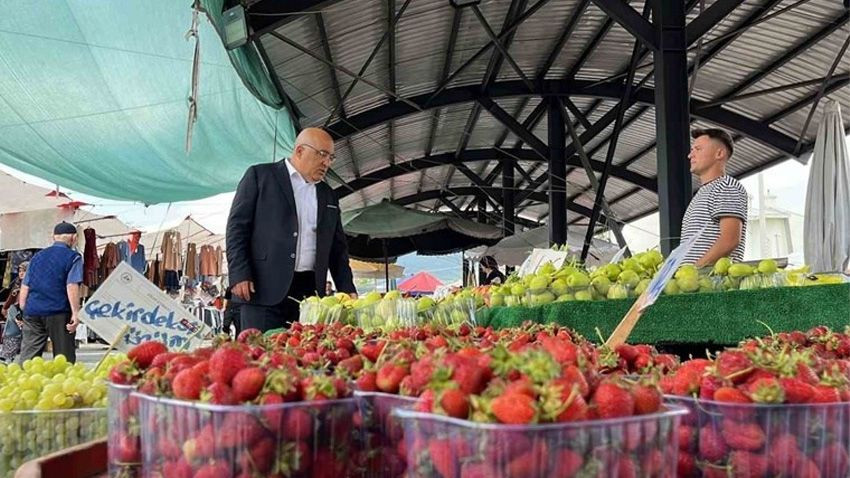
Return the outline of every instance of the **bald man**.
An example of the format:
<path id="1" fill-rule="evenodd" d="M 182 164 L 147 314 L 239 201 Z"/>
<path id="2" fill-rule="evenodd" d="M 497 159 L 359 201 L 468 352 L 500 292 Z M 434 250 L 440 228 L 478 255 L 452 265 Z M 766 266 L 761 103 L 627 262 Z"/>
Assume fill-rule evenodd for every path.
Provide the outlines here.
<path id="1" fill-rule="evenodd" d="M 328 270 L 339 291 L 356 295 L 337 198 L 330 187 L 323 180 L 334 159 L 334 144 L 330 134 L 318 128 L 307 128 L 298 135 L 291 158 L 275 163 L 250 166 L 239 184 L 229 214 L 226 235 L 228 268 L 233 301 L 240 304 L 242 330 L 256 328 L 262 331 L 287 326 L 298 318 L 299 301 L 313 295 L 324 296 Z"/>

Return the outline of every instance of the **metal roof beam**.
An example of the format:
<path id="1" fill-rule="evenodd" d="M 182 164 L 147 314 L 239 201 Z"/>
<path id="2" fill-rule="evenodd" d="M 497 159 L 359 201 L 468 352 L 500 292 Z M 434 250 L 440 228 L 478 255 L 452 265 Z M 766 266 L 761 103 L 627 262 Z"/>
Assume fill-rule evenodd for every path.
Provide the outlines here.
<path id="1" fill-rule="evenodd" d="M 314 14 L 342 0 L 288 0 L 284 2 L 277 0 L 261 0 L 250 5 L 247 10 L 248 20 L 250 27 L 250 39 L 255 39 L 307 14 Z"/>
<path id="2" fill-rule="evenodd" d="M 696 18 L 686 25 L 686 44 L 690 45 L 696 42 L 712 28 L 717 25 L 730 13 L 737 7 L 742 5 L 742 0 L 717 0 Z"/>
<path id="3" fill-rule="evenodd" d="M 495 45 L 491 40 L 481 48 L 439 84 L 432 95 L 436 96 L 445 89 L 446 89 L 453 79 L 466 68 L 473 63 L 491 48 Z M 551 0 L 540 0 L 499 33 L 496 38 L 501 40 L 515 30 L 527 19 Z"/>
<path id="4" fill-rule="evenodd" d="M 453 187 L 455 188 L 437 189 L 425 191 L 396 199 L 394 203 L 401 205 L 407 205 L 422 202 L 436 200 L 444 195 L 449 196 L 476 196 L 479 192 L 478 188 L 472 187 Z M 589 217 L 591 210 L 578 204 L 567 204 L 567 209 L 575 213 Z M 532 194 L 531 199 L 540 203 L 548 203 L 548 197 L 546 193 L 540 192 L 536 192 Z"/>
<path id="5" fill-rule="evenodd" d="M 704 102 L 693 99 L 691 103 L 691 115 L 699 119 L 705 120 L 741 133 L 781 152 L 792 154 L 796 143 L 796 138 L 792 138 L 781 132 L 770 128 L 761 121 L 754 120 L 717 106 L 704 107 Z M 332 135 L 337 139 L 412 113 L 419 111 L 418 101 L 424 103 L 430 95 L 426 93 L 406 100 L 417 105 L 416 109 L 403 102 L 392 102 L 350 117 L 346 123 L 339 122 L 329 127 Z M 533 94 L 540 96 L 582 96 L 609 99 L 619 99 L 622 94 L 623 85 L 597 84 L 584 80 L 563 81 L 557 80 L 544 80 Z M 436 97 L 430 106 L 432 108 L 477 100 L 484 96 L 494 99 L 508 97 L 525 96 L 529 94 L 521 81 L 504 81 L 494 83 L 483 96 L 477 87 L 457 87 L 446 90 Z M 654 105 L 654 89 L 644 87 L 635 89 L 630 101 L 646 105 Z M 593 128 L 595 135 L 614 121 L 616 110 L 611 110 L 603 117 L 607 122 L 597 123 L 601 128 Z M 576 154 L 573 145 L 568 145 L 567 150 L 569 155 Z M 591 138 L 582 137 L 586 143 Z M 829 94 L 829 85 L 825 94 Z"/>
<path id="6" fill-rule="evenodd" d="M 602 40 L 611 28 L 613 26 L 614 20 L 610 18 L 607 18 L 587 46 L 581 53 L 576 61 L 565 76 L 565 79 L 573 79 L 581 69 L 585 63 L 596 50 Z"/>
<path id="7" fill-rule="evenodd" d="M 658 49 L 658 41 L 654 29 L 647 19 L 639 14 L 634 8 L 630 6 L 626 0 L 593 0 L 594 4 L 598 7 L 610 17 L 616 21 L 639 41 L 653 49 Z"/>
<path id="8" fill-rule="evenodd" d="M 524 161 L 545 162 L 537 153 L 528 149 L 510 150 L 499 150 L 491 148 L 464 151 L 460 156 L 455 156 L 453 152 L 449 152 L 397 163 L 363 175 L 359 178 L 349 181 L 346 187 L 341 186 L 336 189 L 336 193 L 341 198 L 382 181 L 430 168 L 452 165 L 456 166 L 465 163 L 480 161 L 492 161 L 499 160 L 505 157 L 510 157 Z M 611 174 L 619 179 L 633 184 L 649 191 L 654 191 L 657 185 L 653 179 L 634 172 L 616 165 L 612 165 Z M 487 188 L 491 187 L 492 180 L 500 171 L 494 170 L 489 174 L 482 187 Z M 582 166 L 577 156 L 571 155 L 567 157 L 567 164 L 573 166 Z M 595 171 L 602 171 L 603 162 L 590 159 L 591 165 Z"/>
<path id="9" fill-rule="evenodd" d="M 534 135 L 531 131 L 527 129 L 490 98 L 486 97 L 480 97 L 477 101 L 482 106 L 501 123 L 509 129 L 518 137 L 526 143 L 543 158 L 547 157 L 549 153 L 549 147 L 541 140 Z"/>
<path id="10" fill-rule="evenodd" d="M 816 33 L 806 38 L 795 46 L 762 68 L 757 68 L 757 71 L 718 98 L 720 101 L 728 99 L 754 85 L 792 60 L 846 24 L 850 16 L 850 11 L 846 11 Z"/>
<path id="11" fill-rule="evenodd" d="M 562 51 L 569 38 L 573 32 L 590 1 L 591 0 L 581 0 L 574 10 L 569 20 L 568 20 L 543 64 L 537 73 L 536 77 L 536 81 L 543 80 Z"/>
<path id="12" fill-rule="evenodd" d="M 780 92 L 817 85 L 824 83 L 829 83 L 830 77 L 822 77 L 809 80 L 800 81 L 766 89 L 751 92 L 751 93 L 742 94 L 723 100 L 717 100 L 708 102 L 702 106 L 712 106 L 729 103 Z M 832 76 L 832 78 L 843 79 L 850 77 L 850 73 L 845 73 Z"/>

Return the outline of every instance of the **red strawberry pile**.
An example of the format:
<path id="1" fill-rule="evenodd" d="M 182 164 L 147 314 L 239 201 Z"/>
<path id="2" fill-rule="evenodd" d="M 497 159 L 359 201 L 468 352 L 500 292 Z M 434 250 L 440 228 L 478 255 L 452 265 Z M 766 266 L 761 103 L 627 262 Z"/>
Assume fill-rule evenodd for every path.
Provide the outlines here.
<path id="1" fill-rule="evenodd" d="M 574 428 L 568 441 L 562 432 L 549 434 L 531 430 L 503 433 L 496 429 L 477 429 L 476 423 L 526 425 L 620 418 L 651 414 L 664 410 L 660 391 L 652 381 L 629 380 L 623 373 L 603 374 L 607 369 L 600 362 L 600 350 L 563 330 L 542 330 L 532 336 L 485 348 L 469 346 L 454 350 L 450 347 L 420 347 L 405 343 L 383 344 L 374 371 L 363 371 L 357 382 L 360 389 L 420 397 L 413 410 L 469 421 L 467 426 L 445 423 L 419 428 L 420 432 L 395 443 L 382 443 L 384 454 L 394 453 L 408 457 L 407 466 L 417 476 L 572 476 L 577 472 L 592 473 L 596 471 L 654 476 L 673 459 L 669 445 L 673 439 L 670 419 L 665 431 L 656 417 L 635 421 L 630 425 L 610 424 L 611 433 L 592 433 L 586 428 Z M 471 446 L 481 442 L 485 447 Z"/>
<path id="2" fill-rule="evenodd" d="M 688 360 L 676 371 L 660 380 L 664 393 L 697 398 L 680 400 L 692 409 L 679 428 L 679 476 L 801 476 L 847 476 L 850 471 L 850 404 L 850 337 L 818 327 L 807 332 L 782 333 L 743 342 L 739 347 L 724 350 L 711 359 Z"/>
<path id="3" fill-rule="evenodd" d="M 230 408 L 207 408 L 173 402 L 157 404 L 142 429 L 157 438 L 154 472 L 170 477 L 202 478 L 267 476 L 278 477 L 301 475 L 337 477 L 349 475 L 347 458 L 354 433 L 353 416 L 356 410 L 355 401 L 334 401 L 351 395 L 349 384 L 342 376 L 313 373 L 297 358 L 268 342 L 257 331 L 247 331 L 235 342 L 224 342 L 189 353 L 170 353 L 150 342 L 140 345 L 128 354 L 129 360 L 116 366 L 109 376 L 115 383 L 135 383 L 140 392 L 153 396 L 214 405 L 244 405 Z M 138 412 L 139 403 L 130 400 L 117 406 L 129 423 Z M 130 457 L 139 462 L 138 439 L 126 433 L 116 441 L 120 449 L 132 438 L 133 452 L 120 461 Z"/>

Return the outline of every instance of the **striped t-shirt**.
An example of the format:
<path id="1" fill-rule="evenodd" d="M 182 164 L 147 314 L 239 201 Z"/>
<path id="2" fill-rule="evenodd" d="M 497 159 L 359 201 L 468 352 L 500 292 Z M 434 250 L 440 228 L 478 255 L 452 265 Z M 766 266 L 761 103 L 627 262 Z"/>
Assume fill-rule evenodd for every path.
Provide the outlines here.
<path id="1" fill-rule="evenodd" d="M 682 235 L 681 242 L 683 243 L 698 233 L 702 227 L 706 225 L 706 229 L 685 258 L 684 263 L 694 263 L 705 255 L 718 239 L 720 235 L 720 217 L 735 217 L 742 220 L 742 229 L 740 241 L 730 257 L 733 261 L 742 261 L 744 256 L 747 222 L 747 211 L 748 197 L 745 189 L 737 180 L 730 176 L 724 175 L 701 186 L 690 203 L 683 218 Z"/>

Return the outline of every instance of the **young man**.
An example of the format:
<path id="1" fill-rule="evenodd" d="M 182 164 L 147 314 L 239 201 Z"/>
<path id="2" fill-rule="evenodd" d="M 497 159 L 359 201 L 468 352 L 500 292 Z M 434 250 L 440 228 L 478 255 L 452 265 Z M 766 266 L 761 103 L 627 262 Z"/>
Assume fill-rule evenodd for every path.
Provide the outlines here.
<path id="1" fill-rule="evenodd" d="M 743 260 L 745 246 L 747 215 L 747 194 L 745 189 L 737 180 L 726 174 L 726 166 L 733 153 L 733 140 L 727 132 L 719 129 L 699 129 L 692 132 L 693 143 L 689 156 L 691 172 L 699 177 L 701 186 L 689 205 L 684 216 L 682 230 L 682 243 L 696 235 L 705 225 L 705 229 L 683 262 L 707 267 L 725 256 L 737 261 Z"/>
<path id="2" fill-rule="evenodd" d="M 32 259 L 25 277 L 22 282 L 18 301 L 24 314 L 21 353 L 21 362 L 43 354 L 49 337 L 53 345 L 53 356 L 64 355 L 69 363 L 75 363 L 75 332 L 79 323 L 80 295 L 80 285 L 83 281 L 82 258 L 73 248 L 77 240 L 77 231 L 74 225 L 63 222 L 55 225 L 53 237 L 55 241 L 53 245 L 37 253 Z"/>

